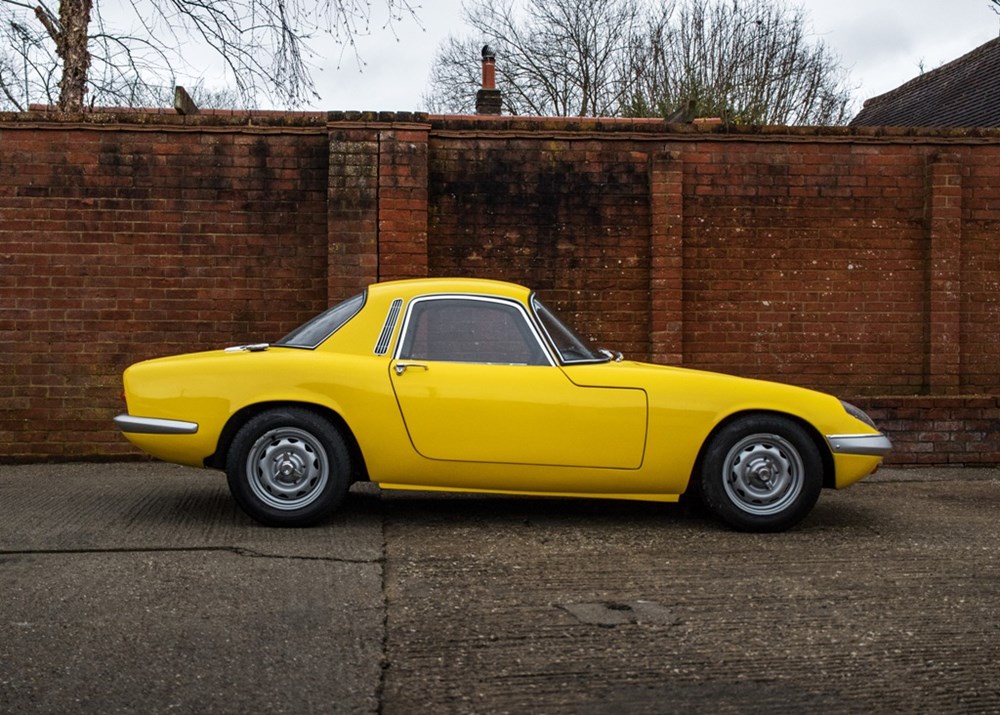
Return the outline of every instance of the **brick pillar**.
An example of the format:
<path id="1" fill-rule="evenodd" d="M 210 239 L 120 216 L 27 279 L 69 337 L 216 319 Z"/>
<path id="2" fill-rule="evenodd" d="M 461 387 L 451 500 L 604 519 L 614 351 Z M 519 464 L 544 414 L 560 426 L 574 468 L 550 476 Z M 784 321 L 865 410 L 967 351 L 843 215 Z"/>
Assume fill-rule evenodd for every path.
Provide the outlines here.
<path id="1" fill-rule="evenodd" d="M 379 140 L 377 128 L 368 123 L 348 120 L 329 123 L 329 140 L 328 227 L 328 303 L 333 303 L 361 291 L 365 286 L 378 280 L 378 220 Z"/>
<path id="2" fill-rule="evenodd" d="M 962 191 L 961 166 L 958 156 L 945 154 L 929 157 L 927 171 L 927 204 L 928 248 L 927 266 L 928 326 L 927 383 L 931 395 L 957 395 L 961 388 L 961 295 Z"/>
<path id="3" fill-rule="evenodd" d="M 378 277 L 381 281 L 428 276 L 427 236 L 428 228 L 428 186 L 429 124 L 389 125 L 380 134 L 378 192 Z"/>
<path id="4" fill-rule="evenodd" d="M 679 365 L 683 363 L 683 235 L 682 230 L 683 208 L 683 170 L 680 152 L 669 152 L 653 156 L 650 161 L 650 257 L 651 359 L 655 362 Z"/>

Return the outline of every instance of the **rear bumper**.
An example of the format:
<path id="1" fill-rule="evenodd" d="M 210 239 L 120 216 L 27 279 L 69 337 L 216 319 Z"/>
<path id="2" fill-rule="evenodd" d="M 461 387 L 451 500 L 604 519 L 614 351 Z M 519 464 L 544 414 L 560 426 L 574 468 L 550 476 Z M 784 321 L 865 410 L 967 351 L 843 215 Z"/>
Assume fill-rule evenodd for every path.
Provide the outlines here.
<path id="1" fill-rule="evenodd" d="M 185 421 L 156 418 L 140 417 L 125 414 L 114 417 L 114 422 L 122 432 L 137 434 L 163 434 L 184 435 L 197 434 L 199 426 L 197 423 Z"/>
<path id="2" fill-rule="evenodd" d="M 877 433 L 875 434 L 831 435 L 827 435 L 826 439 L 831 450 L 835 454 L 882 457 L 888 453 L 892 447 L 891 441 L 883 434 Z"/>

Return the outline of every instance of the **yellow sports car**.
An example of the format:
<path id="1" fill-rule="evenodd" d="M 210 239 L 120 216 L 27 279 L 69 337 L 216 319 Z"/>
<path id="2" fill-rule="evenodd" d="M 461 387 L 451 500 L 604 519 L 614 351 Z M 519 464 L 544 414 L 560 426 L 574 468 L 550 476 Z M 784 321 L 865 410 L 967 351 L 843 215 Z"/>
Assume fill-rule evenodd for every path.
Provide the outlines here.
<path id="1" fill-rule="evenodd" d="M 274 344 L 261 343 L 145 361 L 131 366 L 123 373 L 127 412 L 114 420 L 132 443 L 160 460 L 225 470 L 233 497 L 250 516 L 264 524 L 300 526 L 315 523 L 336 510 L 354 481 L 370 480 L 384 489 L 426 490 L 669 501 L 693 491 L 723 521 L 741 530 L 774 531 L 789 528 L 808 514 L 823 488 L 844 488 L 874 471 L 892 445 L 862 411 L 833 397 L 802 388 L 699 371 L 622 360 L 622 355 L 594 349 L 563 323 L 527 288 L 503 282 L 466 279 L 422 279 L 378 284 L 320 314 Z"/>

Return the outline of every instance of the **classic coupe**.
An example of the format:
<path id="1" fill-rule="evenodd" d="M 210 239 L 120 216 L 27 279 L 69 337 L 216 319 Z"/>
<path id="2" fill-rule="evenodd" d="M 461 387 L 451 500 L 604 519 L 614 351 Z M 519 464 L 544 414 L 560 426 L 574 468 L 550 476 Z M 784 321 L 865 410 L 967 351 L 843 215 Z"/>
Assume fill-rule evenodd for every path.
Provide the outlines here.
<path id="1" fill-rule="evenodd" d="M 509 283 L 472 279 L 421 279 L 377 284 L 318 315 L 273 344 L 260 343 L 139 362 L 124 371 L 125 412 L 114 420 L 131 443 L 162 461 L 225 470 L 234 501 L 253 519 L 271 526 L 305 526 L 323 519 L 339 507 L 353 482 L 365 479 L 391 489 L 641 500 L 671 502 L 691 492 L 729 526 L 746 531 L 779 531 L 795 525 L 809 513 L 823 488 L 845 488 L 874 471 L 892 445 L 862 410 L 828 395 L 794 386 L 681 368 L 623 360 L 620 354 L 596 349 L 566 325 L 527 288 Z"/>

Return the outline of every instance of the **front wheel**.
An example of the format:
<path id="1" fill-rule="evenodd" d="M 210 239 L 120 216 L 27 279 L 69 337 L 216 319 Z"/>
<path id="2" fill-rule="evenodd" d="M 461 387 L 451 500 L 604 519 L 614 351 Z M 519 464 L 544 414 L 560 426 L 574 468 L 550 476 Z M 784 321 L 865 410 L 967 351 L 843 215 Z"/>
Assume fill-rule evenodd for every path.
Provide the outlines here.
<path id="1" fill-rule="evenodd" d="M 704 502 L 714 514 L 736 529 L 747 531 L 770 532 L 788 529 L 803 519 L 815 505 L 822 487 L 822 461 L 815 443 L 801 426 L 790 420 L 778 416 L 760 415 L 738 419 L 726 426 L 713 438 L 704 457 L 699 480 L 699 491 Z"/>
<path id="2" fill-rule="evenodd" d="M 329 515 L 341 504 L 349 488 L 350 462 L 348 450 L 340 433 L 326 420 L 310 411 L 296 408 L 270 410 L 254 417 L 239 430 L 228 453 L 226 467 L 228 485 L 235 500 L 244 511 L 255 520 L 269 526 L 305 526 L 313 524 Z"/>

